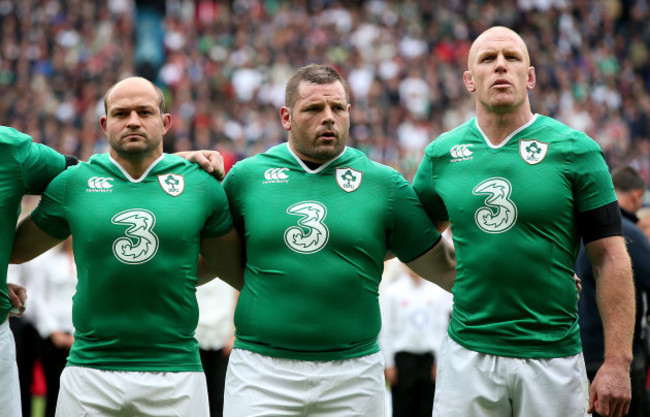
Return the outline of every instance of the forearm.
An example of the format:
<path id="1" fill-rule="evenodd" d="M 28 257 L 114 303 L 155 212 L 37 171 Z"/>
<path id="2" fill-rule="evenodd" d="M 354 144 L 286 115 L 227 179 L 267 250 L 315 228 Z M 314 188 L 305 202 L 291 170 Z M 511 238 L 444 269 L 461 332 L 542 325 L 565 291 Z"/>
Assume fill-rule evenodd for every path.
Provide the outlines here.
<path id="1" fill-rule="evenodd" d="M 597 279 L 597 302 L 603 325 L 605 348 L 604 357 L 606 361 L 611 360 L 623 362 L 629 365 L 632 360 L 632 348 L 635 320 L 635 304 L 634 289 L 631 273 L 623 273 L 623 271 L 609 270 L 615 268 L 604 268 Z"/>
<path id="2" fill-rule="evenodd" d="M 635 300 L 633 279 L 630 259 L 625 248 L 622 238 L 618 237 L 607 238 L 621 241 L 598 254 L 592 262 L 596 283 L 596 297 L 603 325 L 605 348 L 604 356 L 606 361 L 612 361 L 629 366 L 632 360 L 632 348 L 635 320 Z"/>
<path id="3" fill-rule="evenodd" d="M 31 218 L 31 216 L 28 216 L 20 222 L 16 231 L 10 259 L 10 263 L 24 263 L 38 256 L 64 240 L 58 239 L 51 236 L 40 229 Z"/>
<path id="4" fill-rule="evenodd" d="M 438 243 L 426 253 L 418 258 L 408 263 L 407 266 L 423 278 L 438 285 L 450 293 L 456 277 L 456 269 L 455 251 L 453 245 L 444 238 L 442 236 Z"/>

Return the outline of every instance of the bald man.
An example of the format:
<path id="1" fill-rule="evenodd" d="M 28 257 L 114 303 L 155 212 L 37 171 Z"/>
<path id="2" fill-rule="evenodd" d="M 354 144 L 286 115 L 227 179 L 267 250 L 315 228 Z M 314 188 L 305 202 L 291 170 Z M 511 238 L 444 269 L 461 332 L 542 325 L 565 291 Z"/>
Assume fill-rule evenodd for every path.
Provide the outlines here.
<path id="1" fill-rule="evenodd" d="M 476 117 L 437 138 L 428 146 L 413 183 L 416 191 L 440 231 L 451 225 L 457 258 L 457 277 L 453 288 L 454 306 L 447 338 L 440 351 L 433 416 L 492 417 L 585 416 L 594 410 L 604 416 L 620 416 L 627 412 L 630 399 L 629 371 L 634 321 L 634 291 L 630 262 L 622 236 L 620 213 L 614 188 L 601 149 L 591 138 L 552 119 L 532 112 L 527 92 L 535 87 L 536 76 L 524 41 L 516 32 L 504 27 L 492 27 L 481 34 L 472 44 L 463 78 L 467 90 L 475 95 Z M 573 267 L 580 240 L 584 240 L 596 277 L 599 308 L 605 331 L 605 361 L 590 388 L 586 376 L 579 331 Z"/>
<path id="2" fill-rule="evenodd" d="M 78 274 L 78 285 L 73 304 L 75 339 L 62 377 L 56 415 L 62 417 L 138 415 L 143 416 L 177 415 L 209 417 L 206 383 L 194 334 L 198 319 L 198 308 L 195 293 L 199 252 L 218 275 L 239 289 L 243 283 L 239 235 L 234 229 L 226 195 L 218 181 L 195 165 L 178 156 L 162 153 L 162 138 L 171 126 L 171 116 L 164 112 L 163 94 L 155 85 L 143 78 L 131 77 L 118 82 L 105 95 L 106 115 L 99 120 L 110 144 L 110 153 L 96 155 L 57 176 L 48 186 L 38 207 L 18 226 L 11 261 L 20 263 L 31 259 L 72 235 Z"/>

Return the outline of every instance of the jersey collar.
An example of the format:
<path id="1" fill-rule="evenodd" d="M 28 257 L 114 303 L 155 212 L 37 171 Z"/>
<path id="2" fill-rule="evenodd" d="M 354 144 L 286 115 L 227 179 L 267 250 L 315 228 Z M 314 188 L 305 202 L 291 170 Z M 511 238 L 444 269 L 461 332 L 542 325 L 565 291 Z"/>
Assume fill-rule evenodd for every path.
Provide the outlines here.
<path id="1" fill-rule="evenodd" d="M 517 134 L 521 131 L 532 125 L 536 120 L 539 114 L 535 113 L 532 119 L 528 122 L 515 130 L 504 139 L 500 144 L 496 145 L 492 144 L 492 143 L 487 136 L 482 130 L 478 124 L 476 117 L 474 121 L 475 126 L 482 136 L 489 148 L 498 149 L 504 146 Z"/>
<path id="2" fill-rule="evenodd" d="M 347 149 L 347 145 L 340 154 L 323 164 L 317 168 L 312 170 L 295 154 L 287 142 L 286 144 L 287 149 L 299 165 L 303 168 L 305 172 L 312 174 L 317 174 L 325 169 L 337 160 L 343 156 Z"/>
<path id="3" fill-rule="evenodd" d="M 143 181 L 147 177 L 149 173 L 159 162 L 163 160 L 165 154 L 163 154 L 158 158 L 151 163 L 150 165 L 138 179 L 134 179 L 117 161 L 112 158 L 109 153 L 109 160 L 119 169 L 129 182 L 134 183 L 139 183 Z"/>

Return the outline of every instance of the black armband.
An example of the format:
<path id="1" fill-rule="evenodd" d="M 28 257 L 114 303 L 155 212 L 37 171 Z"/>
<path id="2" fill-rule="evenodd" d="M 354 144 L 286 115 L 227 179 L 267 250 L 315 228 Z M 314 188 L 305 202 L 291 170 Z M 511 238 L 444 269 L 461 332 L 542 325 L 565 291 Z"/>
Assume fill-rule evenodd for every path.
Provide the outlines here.
<path id="1" fill-rule="evenodd" d="M 64 155 L 65 159 L 65 167 L 66 169 L 71 166 L 78 164 L 79 160 L 74 156 L 70 155 Z"/>
<path id="2" fill-rule="evenodd" d="M 585 244 L 603 238 L 613 236 L 622 236 L 623 234 L 620 208 L 617 200 L 608 204 L 595 209 L 586 211 L 581 213 L 577 213 L 576 218 L 578 230 Z"/>

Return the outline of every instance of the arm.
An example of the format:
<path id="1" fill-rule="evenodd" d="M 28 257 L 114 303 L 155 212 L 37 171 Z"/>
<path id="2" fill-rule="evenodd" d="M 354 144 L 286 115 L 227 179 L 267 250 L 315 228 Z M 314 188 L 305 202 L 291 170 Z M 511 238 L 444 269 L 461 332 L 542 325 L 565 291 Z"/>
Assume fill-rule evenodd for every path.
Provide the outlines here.
<path id="1" fill-rule="evenodd" d="M 217 179 L 220 181 L 225 177 L 225 170 L 223 157 L 218 151 L 206 150 L 202 150 L 198 151 L 188 151 L 178 152 L 174 154 L 183 158 L 191 162 L 196 163 L 207 172 L 212 174 Z"/>
<path id="2" fill-rule="evenodd" d="M 456 269 L 455 251 L 453 245 L 442 236 L 435 246 L 416 259 L 406 264 L 409 268 L 422 277 L 438 285 L 447 291 L 451 292 L 456 275 Z"/>
<path id="3" fill-rule="evenodd" d="M 434 224 L 437 230 L 442 234 L 450 225 L 450 221 L 434 221 Z"/>
<path id="4" fill-rule="evenodd" d="M 603 324 L 605 345 L 604 362 L 596 375 L 590 388 L 589 405 L 588 413 L 595 411 L 604 416 L 618 417 L 627 413 L 631 396 L 630 378 L 629 374 L 632 357 L 632 345 L 635 315 L 634 287 L 630 260 L 622 236 L 613 236 L 600 239 L 587 243 L 585 247 L 592 264 L 596 283 L 596 298 Z"/>
<path id="5" fill-rule="evenodd" d="M 237 290 L 241 290 L 244 284 L 243 275 L 243 268 L 244 262 L 243 258 L 242 243 L 237 231 L 234 229 L 225 235 L 213 238 L 205 238 L 201 240 L 201 244 L 200 253 L 209 270 L 201 272 L 199 278 L 199 285 L 204 283 L 217 276 Z"/>
<path id="6" fill-rule="evenodd" d="M 52 237 L 37 226 L 29 215 L 20 222 L 15 233 L 13 247 L 10 259 L 10 263 L 24 263 L 34 258 L 48 250 L 64 240 Z"/>

